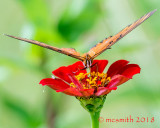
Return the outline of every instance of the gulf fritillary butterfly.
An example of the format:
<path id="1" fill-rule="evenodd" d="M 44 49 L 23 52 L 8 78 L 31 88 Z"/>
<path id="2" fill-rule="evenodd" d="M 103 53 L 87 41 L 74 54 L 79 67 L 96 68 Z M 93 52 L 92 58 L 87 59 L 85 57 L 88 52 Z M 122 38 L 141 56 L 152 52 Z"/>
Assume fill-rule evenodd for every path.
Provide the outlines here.
<path id="1" fill-rule="evenodd" d="M 97 44 L 97 45 L 92 48 L 86 53 L 85 53 L 82 55 L 74 49 L 72 48 L 60 48 L 54 47 L 38 41 L 27 39 L 19 37 L 11 36 L 12 35 L 8 35 L 4 34 L 7 36 L 20 40 L 30 43 L 35 44 L 42 47 L 58 52 L 72 57 L 80 60 L 85 64 L 83 65 L 87 68 L 90 68 L 92 65 L 93 59 L 105 51 L 105 50 L 110 49 L 110 47 L 126 35 L 138 26 L 152 15 L 156 10 L 154 10 L 150 12 L 143 16 L 132 24 L 129 25 L 114 36 L 110 36 L 110 37 L 105 39 Z"/>

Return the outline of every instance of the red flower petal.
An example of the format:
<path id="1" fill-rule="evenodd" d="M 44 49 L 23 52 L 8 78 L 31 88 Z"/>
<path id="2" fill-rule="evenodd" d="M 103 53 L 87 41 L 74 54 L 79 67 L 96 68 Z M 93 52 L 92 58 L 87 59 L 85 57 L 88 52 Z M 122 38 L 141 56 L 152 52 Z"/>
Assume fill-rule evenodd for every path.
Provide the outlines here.
<path id="1" fill-rule="evenodd" d="M 81 96 L 87 97 L 93 95 L 94 91 L 94 89 L 83 89 L 79 90 L 75 88 L 70 88 L 72 87 L 68 88 L 64 90 L 58 90 L 55 92 L 62 92 L 68 95 L 74 96 L 78 96 L 83 97 Z"/>
<path id="2" fill-rule="evenodd" d="M 78 89 L 70 87 L 71 88 L 68 88 L 64 90 L 58 90 L 55 92 L 62 92 L 68 95 L 73 96 L 83 96 L 79 91 Z"/>
<path id="3" fill-rule="evenodd" d="M 119 60 L 115 62 L 114 62 L 109 68 L 107 72 L 107 74 L 110 78 L 111 77 L 115 75 L 125 66 L 130 62 L 126 60 Z"/>
<path id="4" fill-rule="evenodd" d="M 113 76 L 111 80 L 107 86 L 109 88 L 118 87 L 116 86 L 120 85 L 129 80 L 129 78 L 122 75 L 116 75 L 114 76 Z"/>
<path id="5" fill-rule="evenodd" d="M 86 69 L 85 71 L 84 66 L 82 62 L 80 61 L 79 61 L 75 63 L 66 67 L 67 66 L 63 66 L 53 71 L 52 73 L 56 76 L 60 78 L 69 83 L 71 83 L 71 81 L 69 77 L 68 78 L 68 74 L 72 74 L 76 75 L 82 72 L 82 73 L 86 73 Z"/>
<path id="6" fill-rule="evenodd" d="M 82 86 L 79 82 L 75 77 L 75 76 L 68 74 L 68 75 L 71 80 L 76 86 L 78 89 L 82 88 Z"/>
<path id="7" fill-rule="evenodd" d="M 69 83 L 71 83 L 71 81 L 69 77 L 68 76 L 69 72 L 71 74 L 72 73 L 70 69 L 67 67 L 63 66 L 53 71 L 52 73 L 56 76 L 65 81 Z"/>
<path id="8" fill-rule="evenodd" d="M 93 95 L 94 93 L 94 89 L 93 88 L 91 89 L 81 89 L 80 91 L 83 95 L 83 96 L 87 97 Z"/>
<path id="9" fill-rule="evenodd" d="M 73 64 L 68 66 L 69 69 L 76 75 L 78 75 L 80 73 L 86 73 L 86 70 L 82 62 L 80 61 L 77 62 Z"/>
<path id="10" fill-rule="evenodd" d="M 57 79 L 49 78 L 45 78 L 47 79 L 42 79 L 39 84 L 42 84 L 43 86 L 46 85 L 55 90 L 61 90 L 64 89 L 62 90 L 69 88 L 70 86 L 60 79 L 56 78 Z"/>
<path id="11" fill-rule="evenodd" d="M 93 60 L 92 67 L 91 68 L 91 72 L 93 72 L 93 71 L 102 73 L 108 63 L 108 60 Z"/>
<path id="12" fill-rule="evenodd" d="M 116 87 L 111 88 L 103 87 L 99 87 L 96 93 L 95 94 L 96 96 L 105 95 L 112 91 L 112 90 L 116 90 L 118 88 Z"/>
<path id="13" fill-rule="evenodd" d="M 132 76 L 138 73 L 140 73 L 141 67 L 140 69 L 139 65 L 135 64 L 129 64 L 127 65 L 120 70 L 118 74 L 120 74 L 129 78 L 130 78 L 134 77 Z"/>
<path id="14" fill-rule="evenodd" d="M 111 81 L 104 87 L 98 87 L 96 91 L 96 93 L 94 88 L 88 89 L 83 89 L 83 86 L 81 85 L 86 85 L 87 83 L 86 79 L 88 78 L 87 76 L 81 81 L 82 83 L 79 82 L 75 77 L 75 75 L 77 75 L 80 73 L 86 73 L 86 70 L 81 70 L 85 68 L 84 67 L 83 63 L 80 61 L 66 67 L 64 66 L 59 68 L 52 72 L 55 76 L 60 77 L 55 79 L 51 78 L 42 79 L 40 82 L 43 86 L 46 85 L 55 90 L 57 91 L 55 92 L 62 92 L 68 95 L 75 96 L 85 97 L 96 96 L 105 95 L 112 91 L 112 90 L 116 90 L 118 85 L 122 84 L 132 78 L 134 74 L 140 73 L 140 67 L 136 64 L 128 64 L 129 62 L 125 60 L 120 60 L 115 62 L 109 67 L 108 73 L 107 71 L 108 77 L 111 77 Z M 91 68 L 91 72 L 93 72 L 93 71 L 102 73 L 108 63 L 108 60 L 94 60 Z M 73 82 L 76 86 L 75 88 L 71 87 L 70 87 L 69 83 L 70 83 Z M 101 81 L 97 81 L 97 85 L 101 84 Z M 68 81 L 68 85 L 67 83 Z"/>

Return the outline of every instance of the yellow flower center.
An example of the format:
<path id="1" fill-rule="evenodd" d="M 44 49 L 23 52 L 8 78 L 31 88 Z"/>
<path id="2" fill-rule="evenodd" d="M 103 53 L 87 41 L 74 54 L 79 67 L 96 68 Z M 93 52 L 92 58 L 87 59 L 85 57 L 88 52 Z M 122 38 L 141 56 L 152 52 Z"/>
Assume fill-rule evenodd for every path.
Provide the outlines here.
<path id="1" fill-rule="evenodd" d="M 110 82 L 111 78 L 109 77 L 107 77 L 107 73 L 92 72 L 90 73 L 80 73 L 74 77 L 80 82 L 80 83 L 83 87 L 83 89 L 95 88 L 100 87 L 104 87 Z M 73 83 L 71 83 L 70 86 L 76 88 L 76 85 Z"/>

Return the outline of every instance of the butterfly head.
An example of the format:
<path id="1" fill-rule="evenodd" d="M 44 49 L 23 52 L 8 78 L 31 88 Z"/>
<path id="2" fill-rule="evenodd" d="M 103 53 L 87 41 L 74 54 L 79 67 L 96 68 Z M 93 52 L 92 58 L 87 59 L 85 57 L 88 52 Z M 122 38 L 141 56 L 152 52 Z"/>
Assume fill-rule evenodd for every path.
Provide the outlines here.
<path id="1" fill-rule="evenodd" d="M 89 54 L 86 54 L 85 58 L 83 62 L 83 63 L 85 67 L 86 68 L 90 68 L 92 65 L 93 60 Z"/>

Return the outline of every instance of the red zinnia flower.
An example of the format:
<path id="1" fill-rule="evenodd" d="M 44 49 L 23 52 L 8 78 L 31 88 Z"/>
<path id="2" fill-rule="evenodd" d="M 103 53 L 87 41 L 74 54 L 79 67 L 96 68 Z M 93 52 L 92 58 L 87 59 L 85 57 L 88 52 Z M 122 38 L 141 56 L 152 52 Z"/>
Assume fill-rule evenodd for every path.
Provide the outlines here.
<path id="1" fill-rule="evenodd" d="M 108 73 L 103 73 L 104 68 L 105 68 L 108 63 L 108 60 L 94 60 L 91 68 L 89 73 L 88 74 L 86 70 L 84 70 L 84 66 L 82 62 L 80 61 L 68 66 L 63 66 L 57 69 L 52 72 L 56 77 L 57 78 L 46 78 L 41 80 L 40 82 L 43 86 L 46 85 L 53 89 L 57 92 L 62 92 L 68 95 L 75 96 L 84 97 L 97 96 L 104 95 L 108 94 L 112 90 L 116 90 L 118 85 L 120 85 L 125 82 L 132 78 L 134 74 L 140 73 L 140 67 L 136 64 L 127 64 L 130 62 L 126 60 L 119 60 L 113 63 L 109 68 L 107 72 Z"/>

